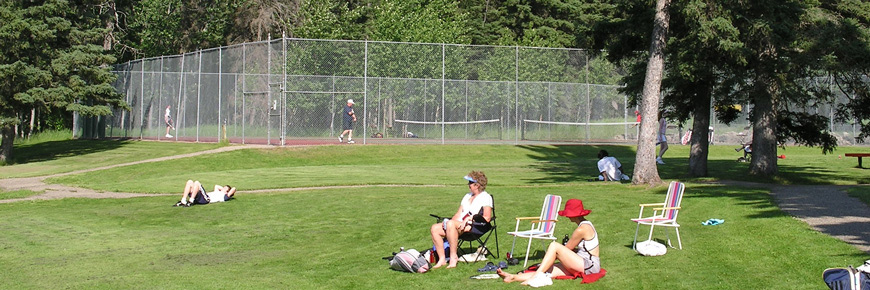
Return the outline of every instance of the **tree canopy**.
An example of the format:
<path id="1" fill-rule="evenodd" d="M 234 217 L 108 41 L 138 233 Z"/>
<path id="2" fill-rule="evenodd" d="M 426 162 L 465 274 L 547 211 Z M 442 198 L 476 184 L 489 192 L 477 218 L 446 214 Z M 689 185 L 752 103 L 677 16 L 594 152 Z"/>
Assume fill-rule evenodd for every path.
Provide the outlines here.
<path id="1" fill-rule="evenodd" d="M 682 122 L 694 117 L 690 172 L 694 175 L 706 175 L 707 132 L 711 102 L 719 119 L 727 123 L 734 122 L 738 114 L 735 104 L 747 104 L 752 127 L 754 157 L 750 166 L 751 173 L 767 176 L 776 174 L 777 145 L 788 141 L 811 146 L 820 146 L 824 152 L 830 152 L 836 145 L 836 139 L 827 131 L 828 117 L 813 113 L 819 105 L 830 103 L 832 95 L 827 86 L 820 86 L 815 80 L 830 73 L 838 75 L 852 92 L 861 91 L 860 71 L 849 58 L 867 57 L 866 50 L 856 49 L 838 52 L 829 39 L 833 35 L 839 39 L 842 47 L 867 47 L 866 26 L 854 26 L 862 20 L 854 14 L 848 15 L 841 11 L 855 11 L 860 8 L 850 1 L 821 3 L 812 1 L 755 1 L 717 2 L 688 0 L 675 3 L 671 6 L 672 24 L 668 44 L 663 106 L 669 109 L 669 117 Z M 643 1 L 621 2 L 621 17 L 600 27 L 605 31 L 599 32 L 614 61 L 637 59 L 638 47 L 626 44 L 644 43 L 648 36 L 636 33 L 606 34 L 606 31 L 650 25 L 650 7 Z M 644 68 L 636 64 L 626 77 L 626 92 L 637 97 L 643 85 Z M 844 105 L 843 112 L 855 114 L 862 98 L 856 98 L 852 103 Z M 843 33 L 863 31 L 864 36 L 850 37 Z"/>
<path id="2" fill-rule="evenodd" d="M 0 1 L 0 83 L 0 131 L 2 135 L 2 149 L 0 153 L 0 161 L 5 161 L 12 157 L 12 144 L 15 137 L 15 126 L 20 122 L 22 113 L 37 109 L 46 111 L 77 112 L 85 116 L 98 116 L 111 114 L 111 106 L 125 106 L 120 96 L 111 84 L 115 77 L 107 68 L 115 61 L 114 57 L 104 52 L 102 46 L 104 34 L 91 2 L 74 5 L 62 0 L 40 1 Z"/>

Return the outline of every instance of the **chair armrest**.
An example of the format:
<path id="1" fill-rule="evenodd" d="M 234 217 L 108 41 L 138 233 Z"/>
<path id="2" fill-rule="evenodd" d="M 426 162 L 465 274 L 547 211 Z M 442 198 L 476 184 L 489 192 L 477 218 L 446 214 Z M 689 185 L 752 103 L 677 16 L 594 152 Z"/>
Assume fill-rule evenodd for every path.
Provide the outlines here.
<path id="1" fill-rule="evenodd" d="M 517 217 L 516 220 L 515 231 L 519 231 L 519 226 L 522 220 L 539 220 L 541 218 L 539 217 Z M 532 228 L 534 224 L 534 221 L 531 223 L 530 224 Z"/>
<path id="2" fill-rule="evenodd" d="M 681 207 L 664 207 L 660 208 L 655 208 L 652 210 L 659 211 L 674 209 L 681 209 Z"/>
<path id="3" fill-rule="evenodd" d="M 557 222 L 557 220 L 534 220 L 536 221 L 531 221 L 531 223 L 535 223 L 550 222 Z"/>
<path id="4" fill-rule="evenodd" d="M 663 203 L 650 203 L 646 204 L 639 204 L 640 207 L 653 206 L 659 205 L 663 206 L 665 204 Z"/>

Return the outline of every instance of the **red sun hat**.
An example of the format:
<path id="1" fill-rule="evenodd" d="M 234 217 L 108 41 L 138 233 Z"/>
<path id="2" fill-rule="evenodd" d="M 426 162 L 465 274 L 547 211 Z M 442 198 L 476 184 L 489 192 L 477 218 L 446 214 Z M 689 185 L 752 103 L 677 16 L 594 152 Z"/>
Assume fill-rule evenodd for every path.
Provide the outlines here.
<path id="1" fill-rule="evenodd" d="M 585 216 L 591 213 L 591 211 L 584 209 L 582 201 L 578 199 L 569 199 L 565 205 L 565 209 L 557 213 L 561 216 L 568 217 L 576 217 Z"/>

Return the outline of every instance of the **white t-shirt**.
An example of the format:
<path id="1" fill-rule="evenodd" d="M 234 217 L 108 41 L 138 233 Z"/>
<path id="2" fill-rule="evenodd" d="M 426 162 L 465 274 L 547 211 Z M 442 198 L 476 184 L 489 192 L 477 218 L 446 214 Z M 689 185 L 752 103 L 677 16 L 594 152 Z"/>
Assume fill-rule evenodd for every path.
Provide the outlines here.
<path id="1" fill-rule="evenodd" d="M 220 191 L 215 191 L 206 193 L 208 195 L 209 199 L 209 203 L 223 202 L 226 201 L 226 196 L 224 192 Z"/>
<path id="2" fill-rule="evenodd" d="M 171 117 L 171 115 L 170 108 L 166 108 L 164 117 L 167 118 Z"/>
<path id="3" fill-rule="evenodd" d="M 492 196 L 485 191 L 481 191 L 473 201 L 471 201 L 472 193 L 467 193 L 463 198 L 461 202 L 461 211 L 464 217 L 474 215 L 480 213 L 483 207 L 493 207 L 493 201 Z"/>
<path id="4" fill-rule="evenodd" d="M 617 181 L 622 179 L 622 172 L 618 169 L 621 167 L 621 163 L 614 157 L 608 156 L 599 160 L 597 164 L 599 173 L 604 172 L 607 174 L 609 180 Z"/>

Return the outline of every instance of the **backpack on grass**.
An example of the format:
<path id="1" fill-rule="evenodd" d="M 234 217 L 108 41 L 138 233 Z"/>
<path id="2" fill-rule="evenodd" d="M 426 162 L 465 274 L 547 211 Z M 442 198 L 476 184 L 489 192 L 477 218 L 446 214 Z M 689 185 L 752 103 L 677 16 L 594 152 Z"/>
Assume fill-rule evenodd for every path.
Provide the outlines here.
<path id="1" fill-rule="evenodd" d="M 823 273 L 823 279 L 830 289 L 835 290 L 870 290 L 870 274 L 857 270 L 851 266 L 847 268 L 832 268 L 826 269 Z"/>
<path id="2" fill-rule="evenodd" d="M 390 266 L 393 270 L 414 273 L 424 273 L 428 271 L 430 267 L 429 261 L 415 249 L 408 249 L 395 254 L 390 261 Z"/>

